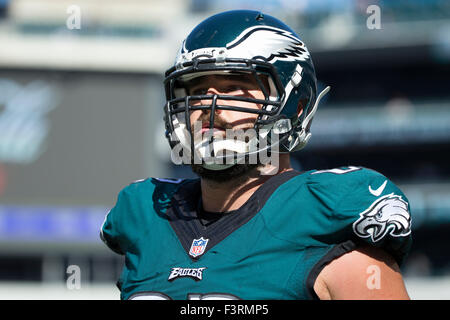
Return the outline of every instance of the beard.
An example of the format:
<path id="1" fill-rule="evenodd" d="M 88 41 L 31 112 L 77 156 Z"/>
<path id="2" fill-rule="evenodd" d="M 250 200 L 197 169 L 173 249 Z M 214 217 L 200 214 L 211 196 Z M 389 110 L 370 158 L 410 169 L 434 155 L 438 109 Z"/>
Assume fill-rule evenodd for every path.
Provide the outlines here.
<path id="1" fill-rule="evenodd" d="M 212 170 L 204 168 L 201 164 L 192 164 L 191 167 L 193 172 L 201 178 L 206 180 L 210 180 L 216 182 L 228 182 L 234 179 L 244 179 L 255 174 L 258 168 L 262 166 L 261 164 L 236 164 L 230 167 L 223 170 Z"/>

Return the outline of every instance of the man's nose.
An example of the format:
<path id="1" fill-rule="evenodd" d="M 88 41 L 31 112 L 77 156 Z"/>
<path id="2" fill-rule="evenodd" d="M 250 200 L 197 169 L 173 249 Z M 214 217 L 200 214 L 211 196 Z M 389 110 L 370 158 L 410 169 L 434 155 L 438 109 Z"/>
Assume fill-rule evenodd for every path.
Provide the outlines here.
<path id="1" fill-rule="evenodd" d="M 221 103 L 222 103 L 222 101 L 217 99 L 217 95 L 220 95 L 221 93 L 218 89 L 211 87 L 210 89 L 209 87 L 206 93 L 206 94 L 212 96 L 211 99 L 205 99 L 201 100 L 201 104 L 204 105 L 208 105 L 212 106 L 215 101 L 215 107 Z M 205 113 L 209 113 L 211 110 L 210 108 L 202 110 L 204 114 Z M 222 110 L 215 108 L 215 113 L 220 114 L 221 114 Z"/>

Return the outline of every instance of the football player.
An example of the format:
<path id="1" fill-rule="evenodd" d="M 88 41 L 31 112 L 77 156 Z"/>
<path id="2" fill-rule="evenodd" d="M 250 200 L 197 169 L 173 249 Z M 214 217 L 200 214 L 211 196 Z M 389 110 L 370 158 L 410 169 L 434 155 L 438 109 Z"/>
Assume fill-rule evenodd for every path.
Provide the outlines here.
<path id="1" fill-rule="evenodd" d="M 276 18 L 256 11 L 237 10 L 217 14 L 200 23 L 184 40 L 173 67 L 167 71 L 164 83 L 167 101 L 165 108 L 166 136 L 172 148 L 174 161 L 190 165 L 199 179 L 171 179 L 151 178 L 130 184 L 119 193 L 116 205 L 107 215 L 101 229 L 101 238 L 114 251 L 125 256 L 125 263 L 118 284 L 123 299 L 409 299 L 400 270 L 411 245 L 411 221 L 408 199 L 388 178 L 372 170 L 355 166 L 300 172 L 293 170 L 290 164 L 290 153 L 304 148 L 310 137 L 311 121 L 321 98 L 329 89 L 317 93 L 315 72 L 309 51 L 296 33 Z"/>

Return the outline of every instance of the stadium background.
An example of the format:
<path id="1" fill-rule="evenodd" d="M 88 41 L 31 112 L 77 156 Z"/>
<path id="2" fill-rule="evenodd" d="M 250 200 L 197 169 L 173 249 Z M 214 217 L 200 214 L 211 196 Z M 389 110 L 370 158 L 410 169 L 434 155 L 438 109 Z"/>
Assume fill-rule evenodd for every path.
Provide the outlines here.
<path id="1" fill-rule="evenodd" d="M 272 0 L 268 1 L 204 0 L 0 0 L 0 299 L 118 299 L 119 293 L 115 286 L 123 258 L 110 252 L 99 239 L 98 233 L 106 212 L 114 205 L 118 191 L 133 181 L 150 176 L 165 177 L 191 177 L 189 168 L 173 166 L 169 157 L 169 148 L 163 135 L 162 110 L 163 102 L 162 73 L 171 65 L 183 37 L 199 22 L 211 14 L 230 9 L 260 9 L 283 20 L 299 33 L 312 53 L 320 86 L 329 85 L 333 88 L 320 107 L 312 126 L 313 137 L 307 148 L 296 154 L 293 163 L 298 170 L 321 169 L 347 165 L 360 165 L 382 172 L 402 188 L 410 200 L 413 218 L 414 247 L 403 271 L 410 296 L 414 299 L 450 299 L 450 289 L 450 101 L 449 78 L 450 48 L 450 2 L 443 0 L 360 1 L 354 0 Z M 81 281 L 79 289 L 68 286 L 72 275 L 68 266 L 79 266 Z M 377 5 L 380 10 L 380 29 L 372 29 L 370 5 Z M 81 13 L 80 28 L 76 28 L 75 15 Z"/>

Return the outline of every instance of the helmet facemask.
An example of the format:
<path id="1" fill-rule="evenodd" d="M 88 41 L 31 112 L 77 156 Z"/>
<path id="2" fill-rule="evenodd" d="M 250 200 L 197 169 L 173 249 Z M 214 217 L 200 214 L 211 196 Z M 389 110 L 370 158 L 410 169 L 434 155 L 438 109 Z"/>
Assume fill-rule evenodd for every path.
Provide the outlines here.
<path id="1" fill-rule="evenodd" d="M 174 144 L 180 143 L 183 147 L 183 159 L 197 164 L 202 163 L 211 170 L 221 170 L 240 163 L 247 163 L 263 152 L 270 153 L 274 146 L 270 134 L 276 120 L 285 118 L 279 115 L 284 97 L 284 89 L 271 64 L 259 60 L 237 59 L 228 59 L 219 62 L 214 59 L 199 59 L 184 64 L 181 70 L 168 70 L 165 85 L 168 98 L 165 110 L 166 129 L 169 140 Z M 225 94 L 207 94 L 203 92 L 189 92 L 190 85 L 202 77 L 212 75 L 234 77 L 243 77 L 254 81 L 265 97 L 261 99 L 244 96 Z M 213 134 L 216 122 L 216 111 L 225 110 L 257 115 L 251 130 L 228 130 L 224 140 Z M 209 113 L 209 133 L 199 139 L 198 134 L 199 128 L 193 128 L 189 120 L 192 111 L 201 110 Z M 261 108 L 236 106 L 236 100 L 246 105 L 259 105 Z M 282 124 L 277 127 L 277 135 L 286 130 Z"/>

